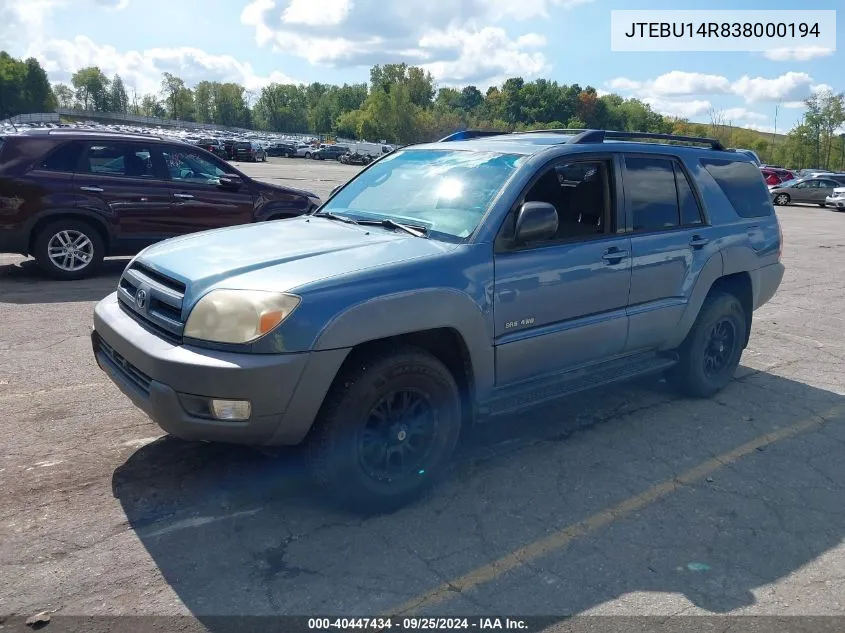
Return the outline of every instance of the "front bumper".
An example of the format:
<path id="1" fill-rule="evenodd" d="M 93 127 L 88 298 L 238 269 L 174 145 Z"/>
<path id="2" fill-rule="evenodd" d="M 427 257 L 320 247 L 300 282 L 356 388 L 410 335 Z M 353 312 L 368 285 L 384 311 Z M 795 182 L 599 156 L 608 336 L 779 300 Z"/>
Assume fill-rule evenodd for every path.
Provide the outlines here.
<path id="1" fill-rule="evenodd" d="M 346 350 L 277 354 L 254 354 L 223 352 L 188 346 L 173 345 L 144 328 L 119 306 L 115 293 L 101 301 L 95 308 L 92 346 L 98 365 L 132 402 L 168 433 L 184 439 L 226 442 L 255 445 L 276 445 L 297 444 L 304 438 L 335 375 L 346 354 Z M 207 411 L 210 398 L 251 401 L 251 418 L 241 422 L 215 420 Z"/>
<path id="2" fill-rule="evenodd" d="M 825 201 L 825 205 L 829 207 L 840 209 L 845 209 L 845 198 L 838 197 L 836 198 L 830 197 L 826 197 Z"/>

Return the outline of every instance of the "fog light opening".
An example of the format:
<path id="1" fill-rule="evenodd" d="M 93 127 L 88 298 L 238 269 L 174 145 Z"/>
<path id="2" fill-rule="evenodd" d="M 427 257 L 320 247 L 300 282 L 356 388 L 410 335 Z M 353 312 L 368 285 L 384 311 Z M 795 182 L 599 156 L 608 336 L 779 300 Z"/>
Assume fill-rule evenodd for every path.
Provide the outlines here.
<path id="1" fill-rule="evenodd" d="M 250 401 L 244 400 L 233 400 L 211 399 L 211 411 L 215 419 L 233 421 L 243 421 L 249 419 L 251 412 L 251 405 Z"/>

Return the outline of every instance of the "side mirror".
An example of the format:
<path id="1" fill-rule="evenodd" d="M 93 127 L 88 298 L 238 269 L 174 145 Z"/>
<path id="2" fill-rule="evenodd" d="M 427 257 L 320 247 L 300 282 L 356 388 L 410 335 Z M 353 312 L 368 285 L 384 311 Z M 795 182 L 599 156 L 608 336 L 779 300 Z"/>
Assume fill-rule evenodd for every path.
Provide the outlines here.
<path id="1" fill-rule="evenodd" d="M 224 188 L 231 189 L 237 189 L 242 186 L 243 182 L 242 178 L 238 175 L 232 174 L 228 174 L 223 176 L 219 177 L 219 185 Z"/>
<path id="2" fill-rule="evenodd" d="M 514 238 L 517 243 L 525 243 L 552 238 L 558 230 L 558 213 L 554 206 L 545 202 L 527 202 L 522 205 L 517 215 Z"/>

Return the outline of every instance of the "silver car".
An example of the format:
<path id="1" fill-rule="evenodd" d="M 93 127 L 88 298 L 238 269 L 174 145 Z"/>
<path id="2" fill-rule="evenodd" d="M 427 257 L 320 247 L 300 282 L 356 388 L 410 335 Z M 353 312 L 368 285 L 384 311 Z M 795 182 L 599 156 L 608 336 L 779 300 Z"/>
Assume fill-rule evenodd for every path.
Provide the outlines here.
<path id="1" fill-rule="evenodd" d="M 816 178 L 800 179 L 785 182 L 769 187 L 772 200 L 776 205 L 788 205 L 795 202 L 808 203 L 815 203 L 824 208 L 827 196 L 833 193 L 834 189 L 842 186 L 839 182 L 821 177 Z"/>
<path id="2" fill-rule="evenodd" d="M 833 190 L 831 194 L 826 197 L 825 202 L 825 206 L 832 207 L 838 210 L 845 211 L 845 187 L 838 187 Z"/>

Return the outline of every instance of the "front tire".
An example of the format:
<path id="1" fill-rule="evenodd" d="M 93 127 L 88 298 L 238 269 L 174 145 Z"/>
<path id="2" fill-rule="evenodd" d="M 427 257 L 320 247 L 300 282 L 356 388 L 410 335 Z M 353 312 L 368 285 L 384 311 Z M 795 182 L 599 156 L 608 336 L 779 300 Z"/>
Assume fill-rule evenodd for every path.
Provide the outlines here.
<path id="1" fill-rule="evenodd" d="M 704 398 L 713 396 L 732 381 L 740 361 L 747 335 L 746 315 L 741 303 L 733 294 L 717 290 L 706 298 L 694 325 L 684 342 L 678 350 L 680 358 L 679 363 L 667 372 L 667 380 L 683 394 L 692 397 Z"/>
<path id="2" fill-rule="evenodd" d="M 782 193 L 776 196 L 774 201 L 776 205 L 781 206 L 787 206 L 790 202 L 790 195 Z"/>
<path id="3" fill-rule="evenodd" d="M 46 274 L 58 280 L 74 280 L 91 276 L 101 267 L 105 252 L 105 243 L 98 231 L 89 223 L 78 220 L 68 219 L 50 223 L 39 232 L 35 239 L 33 253 L 37 263 Z"/>
<path id="4" fill-rule="evenodd" d="M 461 402 L 458 387 L 450 371 L 436 358 L 423 350 L 408 345 L 385 350 L 372 356 L 355 359 L 336 379 L 325 400 L 309 439 L 308 449 L 311 472 L 321 487 L 340 504 L 352 510 L 367 513 L 395 510 L 419 497 L 442 476 L 456 447 L 461 428 Z"/>
<path id="5" fill-rule="evenodd" d="M 305 159 L 311 159 L 312 155 L 310 152 L 306 152 L 304 156 Z"/>

